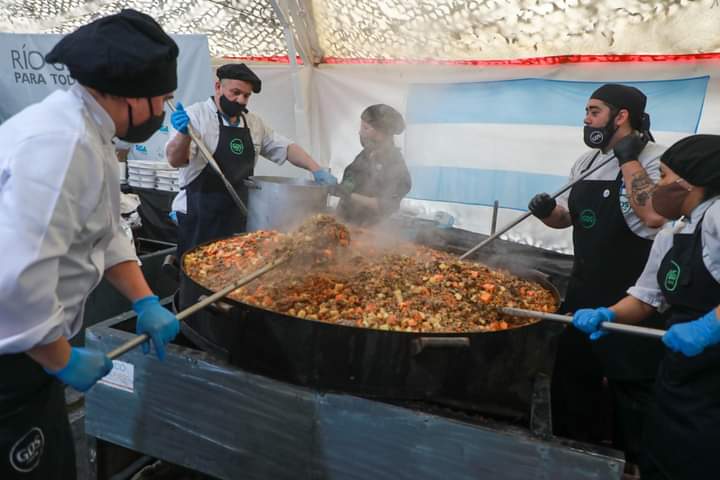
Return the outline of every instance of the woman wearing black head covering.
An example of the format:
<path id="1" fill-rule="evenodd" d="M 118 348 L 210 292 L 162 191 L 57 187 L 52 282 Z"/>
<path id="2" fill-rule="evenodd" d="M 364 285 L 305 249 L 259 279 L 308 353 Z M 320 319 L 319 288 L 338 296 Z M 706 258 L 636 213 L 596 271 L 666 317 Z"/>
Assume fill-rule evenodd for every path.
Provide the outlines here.
<path id="1" fill-rule="evenodd" d="M 376 104 L 366 108 L 361 115 L 360 141 L 363 149 L 349 166 L 344 170 L 342 182 L 334 189 L 334 193 L 341 198 L 338 208 L 339 214 L 343 220 L 360 225 L 369 225 L 377 223 L 397 210 L 403 197 L 411 190 L 411 178 L 400 149 L 394 145 L 394 136 L 404 132 L 405 124 L 401 114 L 392 107 L 382 104 Z"/>
<path id="2" fill-rule="evenodd" d="M 668 331 L 662 339 L 667 348 L 659 370 L 656 385 L 656 402 L 646 426 L 644 443 L 647 457 L 642 468 L 642 479 L 693 479 L 716 478 L 720 469 L 720 319 L 720 135 L 696 135 L 681 140 L 668 149 L 661 158 L 661 179 L 652 197 L 653 206 L 658 213 L 670 219 L 682 219 L 672 230 L 665 230 L 657 235 L 643 273 L 624 299 L 609 308 L 579 310 L 574 316 L 573 322 L 577 328 L 596 337 L 604 334 L 598 329 L 600 322 L 638 323 L 658 310 L 665 310 Z"/>

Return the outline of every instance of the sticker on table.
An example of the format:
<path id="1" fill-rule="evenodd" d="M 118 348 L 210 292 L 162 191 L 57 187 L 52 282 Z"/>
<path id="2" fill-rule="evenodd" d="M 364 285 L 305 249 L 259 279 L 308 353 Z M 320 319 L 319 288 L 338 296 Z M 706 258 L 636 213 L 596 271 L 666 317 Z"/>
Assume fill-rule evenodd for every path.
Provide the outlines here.
<path id="1" fill-rule="evenodd" d="M 119 389 L 130 393 L 134 393 L 134 365 L 123 361 L 113 360 L 113 368 L 110 373 L 98 382 L 109 387 Z"/>

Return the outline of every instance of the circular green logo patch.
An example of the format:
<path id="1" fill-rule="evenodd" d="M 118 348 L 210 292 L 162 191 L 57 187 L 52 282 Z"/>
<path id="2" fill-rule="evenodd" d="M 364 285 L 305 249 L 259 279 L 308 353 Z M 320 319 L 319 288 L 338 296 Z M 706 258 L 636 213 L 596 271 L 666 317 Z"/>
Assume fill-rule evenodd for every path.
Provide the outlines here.
<path id="1" fill-rule="evenodd" d="M 589 209 L 585 209 L 580 214 L 580 222 L 583 227 L 587 229 L 593 228 L 597 220 L 595 212 Z"/>
<path id="2" fill-rule="evenodd" d="M 671 292 L 676 289 L 679 281 L 681 270 L 680 266 L 676 262 L 671 260 L 670 268 L 667 273 L 665 277 L 664 284 L 665 289 Z"/>
<path id="3" fill-rule="evenodd" d="M 244 145 L 242 141 L 242 140 L 235 138 L 230 143 L 230 149 L 233 154 L 240 155 L 244 152 Z"/>

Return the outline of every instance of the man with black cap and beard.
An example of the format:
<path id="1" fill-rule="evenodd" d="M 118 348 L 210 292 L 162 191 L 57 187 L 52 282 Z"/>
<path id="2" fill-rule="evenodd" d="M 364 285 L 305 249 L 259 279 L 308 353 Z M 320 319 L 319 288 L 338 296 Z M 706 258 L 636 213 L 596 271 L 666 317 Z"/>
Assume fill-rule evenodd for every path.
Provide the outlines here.
<path id="1" fill-rule="evenodd" d="M 45 58 L 50 63 L 64 63 L 78 83 L 67 91 L 58 91 L 7 120 L 0 128 L 0 249 L 3 253 L 3 264 L 0 270 L 0 479 L 76 479 L 73 441 L 65 408 L 63 383 L 85 392 L 112 369 L 112 362 L 103 352 L 71 347 L 68 340 L 81 330 L 85 300 L 103 276 L 130 300 L 138 314 L 137 333 L 147 333 L 160 359 L 166 345 L 180 330 L 176 317 L 161 306 L 146 283 L 129 240 L 120 229 L 120 196 L 117 163 L 112 140 L 115 136 L 130 142 L 144 142 L 162 125 L 164 100 L 177 86 L 176 60 L 179 48 L 153 19 L 137 11 L 125 10 L 118 14 L 101 18 L 64 37 Z"/>
<path id="2" fill-rule="evenodd" d="M 638 277 L 648 257 L 653 238 L 666 220 L 653 210 L 650 200 L 652 191 L 660 175 L 659 158 L 665 149 L 654 143 L 649 132 L 649 116 L 645 113 L 646 97 L 638 88 L 616 84 L 605 84 L 593 93 L 586 105 L 584 142 L 592 149 L 578 159 L 571 171 L 570 181 L 601 162 L 608 161 L 604 167 L 578 183 L 565 195 L 555 200 L 545 193 L 536 195 L 529 203 L 529 211 L 551 228 L 573 227 L 574 262 L 562 312 L 569 312 L 611 304 L 619 300 Z M 603 438 L 606 422 L 599 413 L 608 409 L 603 406 L 603 378 L 607 377 L 613 401 L 612 433 L 614 446 L 625 451 L 629 462 L 637 462 L 643 415 L 651 401 L 652 386 L 661 354 L 658 342 L 631 336 L 607 337 L 592 343 L 576 329 L 568 328 L 561 334 L 552 381 L 554 434 L 584 441 L 599 441 Z M 653 325 L 660 320 L 655 317 L 646 321 L 644 325 Z"/>
<path id="3" fill-rule="evenodd" d="M 402 133 L 406 127 L 402 115 L 390 105 L 381 104 L 368 106 L 362 113 L 359 135 L 363 149 L 349 166 L 344 170 L 342 182 L 331 190 L 341 199 L 338 208 L 339 215 L 345 221 L 365 226 L 377 223 L 397 210 L 402 199 L 411 190 L 411 178 L 401 151 L 394 143 L 394 136 Z"/>
<path id="4" fill-rule="evenodd" d="M 180 169 L 180 183 L 182 189 L 173 202 L 173 210 L 177 212 L 179 228 L 178 249 L 179 255 L 201 243 L 245 231 L 246 218 L 241 215 L 219 176 L 212 169 L 189 135 L 188 125 L 196 130 L 201 139 L 210 150 L 224 175 L 246 204 L 249 191 L 243 181 L 252 175 L 259 155 L 279 165 L 289 160 L 292 164 L 310 171 L 318 184 L 334 185 L 338 180 L 319 165 L 298 145 L 270 129 L 260 117 L 247 111 L 247 107 L 251 94 L 261 92 L 262 81 L 244 64 L 227 64 L 218 68 L 214 96 L 205 101 L 189 106 L 186 110 L 180 102 L 171 117 L 174 130 L 166 146 L 166 157 L 171 165 Z"/>
<path id="5" fill-rule="evenodd" d="M 613 337 L 600 329 L 601 322 L 639 324 L 659 310 L 664 310 L 667 332 L 662 339 L 666 349 L 659 369 L 655 392 L 655 402 L 646 424 L 643 444 L 648 463 L 641 466 L 643 480 L 668 480 L 716 478 L 720 469 L 720 345 L 720 182 L 720 135 L 695 135 L 679 141 L 664 153 L 661 160 L 661 179 L 651 199 L 656 211 L 669 219 L 678 220 L 673 229 L 664 229 L 656 237 L 647 263 L 642 273 L 623 299 L 608 308 L 582 309 L 575 313 L 573 323 L 578 329 L 594 337 Z"/>

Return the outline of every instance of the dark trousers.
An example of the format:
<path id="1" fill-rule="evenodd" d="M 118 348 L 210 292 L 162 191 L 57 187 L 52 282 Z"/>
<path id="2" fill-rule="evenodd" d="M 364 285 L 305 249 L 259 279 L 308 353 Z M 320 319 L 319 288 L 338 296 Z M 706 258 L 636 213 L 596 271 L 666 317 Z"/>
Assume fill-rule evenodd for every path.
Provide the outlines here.
<path id="1" fill-rule="evenodd" d="M 74 442 L 65 406 L 64 387 L 60 382 L 43 371 L 40 366 L 25 354 L 0 355 L 0 480 L 76 480 Z"/>
<path id="2" fill-rule="evenodd" d="M 588 337 L 575 328 L 568 328 L 561 334 L 552 382 L 552 401 L 553 431 L 555 435 L 579 441 L 593 443 L 612 442 L 613 447 L 624 452 L 628 462 L 643 464 L 641 444 L 643 425 L 653 403 L 654 393 L 654 379 L 605 379 L 602 363 L 593 352 Z"/>

